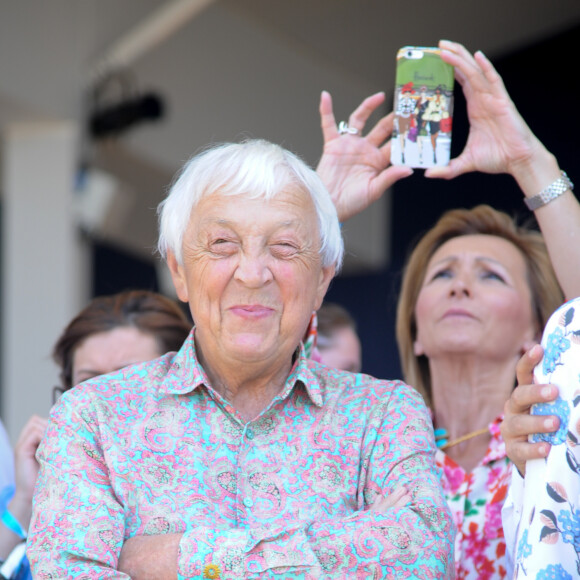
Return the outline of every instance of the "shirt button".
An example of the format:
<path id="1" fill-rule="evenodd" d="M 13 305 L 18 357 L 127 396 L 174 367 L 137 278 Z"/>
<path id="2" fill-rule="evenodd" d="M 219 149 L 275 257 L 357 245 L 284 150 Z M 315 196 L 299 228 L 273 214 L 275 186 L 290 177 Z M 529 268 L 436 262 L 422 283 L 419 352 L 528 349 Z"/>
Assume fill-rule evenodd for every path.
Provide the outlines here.
<path id="1" fill-rule="evenodd" d="M 254 434 L 253 430 L 249 428 L 249 429 L 246 430 L 246 437 L 251 440 L 254 438 Z"/>
<path id="2" fill-rule="evenodd" d="M 244 497 L 243 503 L 247 508 L 252 507 L 254 502 L 253 501 L 250 497 L 246 497 L 245 499 Z"/>

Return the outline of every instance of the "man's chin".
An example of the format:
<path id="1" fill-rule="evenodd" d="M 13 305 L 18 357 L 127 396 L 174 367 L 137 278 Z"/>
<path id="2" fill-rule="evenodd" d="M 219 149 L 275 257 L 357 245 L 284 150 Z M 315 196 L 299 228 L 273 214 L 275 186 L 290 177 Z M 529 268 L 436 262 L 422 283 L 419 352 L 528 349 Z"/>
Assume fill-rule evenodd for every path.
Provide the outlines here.
<path id="1" fill-rule="evenodd" d="M 282 343 L 279 337 L 264 336 L 263 334 L 244 333 L 235 337 L 230 343 L 227 348 L 231 358 L 248 363 L 264 361 L 265 362 L 280 358 L 284 350 L 288 350 L 288 358 L 292 358 L 295 348 L 291 348 Z"/>

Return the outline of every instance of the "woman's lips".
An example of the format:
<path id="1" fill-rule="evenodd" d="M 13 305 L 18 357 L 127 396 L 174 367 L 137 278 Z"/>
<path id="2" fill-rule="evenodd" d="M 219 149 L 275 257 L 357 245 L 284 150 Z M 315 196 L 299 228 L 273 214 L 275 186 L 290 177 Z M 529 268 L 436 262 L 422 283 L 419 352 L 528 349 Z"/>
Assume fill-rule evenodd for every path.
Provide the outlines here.
<path id="1" fill-rule="evenodd" d="M 470 312 L 464 309 L 453 308 L 448 310 L 444 313 L 442 319 L 452 318 L 463 318 L 476 319 L 476 317 Z"/>

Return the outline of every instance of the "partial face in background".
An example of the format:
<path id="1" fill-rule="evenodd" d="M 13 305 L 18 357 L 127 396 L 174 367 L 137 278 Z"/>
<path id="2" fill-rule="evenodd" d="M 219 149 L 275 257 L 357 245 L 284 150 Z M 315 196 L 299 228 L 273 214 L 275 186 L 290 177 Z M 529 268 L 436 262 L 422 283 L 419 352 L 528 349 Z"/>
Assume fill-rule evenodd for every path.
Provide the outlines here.
<path id="1" fill-rule="evenodd" d="M 337 329 L 333 332 L 332 336 L 324 339 L 324 346 L 320 345 L 318 349 L 322 363 L 330 367 L 357 373 L 361 371 L 361 346 L 360 341 L 356 333 L 351 327 L 346 326 Z"/>
<path id="2" fill-rule="evenodd" d="M 72 380 L 74 385 L 93 377 L 112 372 L 132 364 L 144 362 L 161 356 L 156 339 L 150 334 L 144 333 L 136 328 L 123 326 L 107 331 L 94 334 L 83 340 L 73 353 L 73 367 Z"/>
<path id="3" fill-rule="evenodd" d="M 179 298 L 189 303 L 193 318 L 196 322 L 196 342 L 206 360 L 229 364 L 287 361 L 301 340 L 314 310 L 319 308 L 335 269 L 321 267 L 318 221 L 314 205 L 307 192 L 295 188 L 280 193 L 273 200 L 252 199 L 243 195 L 226 196 L 214 193 L 202 199 L 192 213 L 183 243 L 183 265 L 178 265 L 172 253 L 167 258 Z"/>
<path id="4" fill-rule="evenodd" d="M 499 237 L 488 235 L 468 235 L 450 239 L 436 251 L 429 262 L 415 308 L 417 335 L 414 347 L 416 355 L 425 355 L 429 358 L 458 354 L 470 354 L 498 361 L 519 356 L 534 342 L 538 331 L 533 320 L 531 294 L 527 279 L 526 263 L 522 254 L 511 242 Z"/>

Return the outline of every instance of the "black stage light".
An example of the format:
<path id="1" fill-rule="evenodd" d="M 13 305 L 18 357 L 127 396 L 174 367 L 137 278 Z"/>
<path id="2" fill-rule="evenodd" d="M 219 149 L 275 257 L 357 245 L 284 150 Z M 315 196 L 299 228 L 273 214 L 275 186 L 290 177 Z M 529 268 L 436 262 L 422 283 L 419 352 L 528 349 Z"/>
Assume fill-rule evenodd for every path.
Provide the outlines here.
<path id="1" fill-rule="evenodd" d="M 112 135 L 118 135 L 133 126 L 143 121 L 159 120 L 164 114 L 164 104 L 161 97 L 152 93 L 148 93 L 133 99 L 124 100 L 117 104 L 101 108 L 93 112 L 89 119 L 89 131 L 91 136 L 96 139 L 102 138 Z"/>

